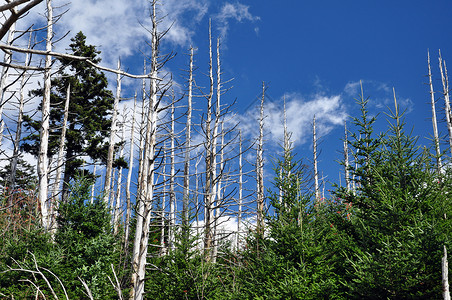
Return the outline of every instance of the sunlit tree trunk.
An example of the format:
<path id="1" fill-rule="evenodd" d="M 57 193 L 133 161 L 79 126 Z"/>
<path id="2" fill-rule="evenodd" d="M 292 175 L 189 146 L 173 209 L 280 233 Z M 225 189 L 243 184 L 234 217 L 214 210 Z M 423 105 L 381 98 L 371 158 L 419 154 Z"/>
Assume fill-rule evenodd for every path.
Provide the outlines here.
<path id="1" fill-rule="evenodd" d="M 125 239 L 124 237 L 125 242 L 124 244 L 126 249 L 128 247 L 131 215 L 132 208 L 131 205 L 131 183 L 134 161 L 134 136 L 135 120 L 137 101 L 137 96 L 135 92 L 134 99 L 134 107 L 132 115 L 132 121 L 130 135 L 129 161 L 129 166 L 127 178 L 126 189 L 126 207 L 125 230 Z"/>
<path id="2" fill-rule="evenodd" d="M 8 66 L 3 66 L 1 74 L 0 83 L 0 91 L 1 95 L 0 104 L 0 147 L 2 144 L 4 127 L 3 114 L 3 108 L 6 103 L 6 96 L 5 98 L 6 91 L 8 72 Z M 9 45 L 11 45 L 13 41 L 16 28 L 16 21 L 11 26 L 8 32 L 8 37 L 6 43 Z M 12 55 L 10 51 L 5 51 L 3 62 L 6 64 L 10 64 L 12 60 Z M 16 13 L 16 8 L 12 8 L 12 13 Z M 30 42 L 28 46 L 30 48 Z M 28 54 L 27 59 L 28 61 Z"/>
<path id="3" fill-rule="evenodd" d="M 204 230 L 205 234 L 204 241 L 204 246 L 205 256 L 207 260 L 210 260 L 211 255 L 210 254 L 213 238 L 212 224 L 214 219 L 213 200 L 215 196 L 213 189 L 213 163 L 212 144 L 211 133 L 212 111 L 212 101 L 214 85 L 213 69 L 212 48 L 211 26 L 209 21 L 209 70 L 210 90 L 207 96 L 207 117 L 204 123 L 205 145 L 206 150 L 205 165 L 206 170 L 205 195 L 205 212 L 204 216 L 205 226 Z"/>
<path id="4" fill-rule="evenodd" d="M 442 277 L 443 295 L 443 299 L 446 300 L 450 300 L 449 284 L 448 279 L 448 267 L 447 250 L 445 244 L 443 247 L 444 256 L 443 254 L 442 261 Z"/>
<path id="5" fill-rule="evenodd" d="M 316 126 L 316 121 L 315 116 L 314 114 L 313 121 L 313 155 L 314 175 L 314 180 L 315 196 L 316 204 L 320 203 L 320 189 L 319 185 L 318 168 L 318 158 L 317 147 Z"/>
<path id="6" fill-rule="evenodd" d="M 351 188 L 350 175 L 349 169 L 350 170 L 349 152 L 348 145 L 348 136 L 347 125 L 345 121 L 344 126 L 344 150 L 343 148 L 344 154 L 344 170 L 345 176 L 346 188 L 347 192 L 350 192 Z"/>
<path id="7" fill-rule="evenodd" d="M 15 138 L 13 144 L 13 154 L 11 162 L 11 173 L 9 179 L 9 185 L 11 192 L 15 188 L 16 174 L 17 170 L 17 166 L 20 153 L 20 149 L 19 149 L 22 131 L 23 112 L 24 108 L 25 100 L 25 92 L 26 76 L 24 72 L 21 79 L 20 89 L 18 113 L 18 117 L 17 121 Z M 25 62 L 25 66 L 28 66 L 30 62 L 30 56 L 27 52 Z M 31 45 L 32 34 L 30 34 L 29 42 L 28 47 L 29 49 Z M 1 91 L 2 95 L 2 100 L 3 98 L 4 92 L 2 87 Z M 5 53 L 5 60 L 7 59 Z M 3 100 L 0 102 L 3 103 Z M 0 105 L 3 107 L 3 104 Z M 1 119 L 1 112 L 0 117 Z M 2 79 L 3 82 L 3 76 Z M 1 140 L 0 143 L 1 146 Z"/>
<path id="8" fill-rule="evenodd" d="M 93 179 L 94 177 L 93 183 L 91 187 L 91 196 L 90 203 L 93 204 L 94 202 L 94 198 L 96 182 L 96 168 L 97 166 L 95 161 L 94 160 L 93 167 Z"/>
<path id="9" fill-rule="evenodd" d="M 158 38 L 156 12 L 156 0 L 152 1 L 152 32 L 151 49 L 152 53 L 151 58 L 151 76 L 149 105 L 148 109 L 146 134 L 143 158 L 143 164 L 141 188 L 141 194 L 138 200 L 137 215 L 137 219 L 133 251 L 132 264 L 132 280 L 131 299 L 143 299 L 144 295 L 146 257 L 148 250 L 149 228 L 150 227 L 152 203 L 154 190 L 154 178 L 156 135 L 157 115 L 157 82 L 158 64 L 157 60 L 158 56 Z"/>
<path id="10" fill-rule="evenodd" d="M 238 203 L 237 224 L 237 229 L 236 244 L 237 250 L 239 250 L 240 244 L 241 224 L 242 220 L 242 216 L 243 194 L 243 172 L 242 151 L 242 134 L 240 130 L 239 131 L 239 184 L 238 199 Z"/>
<path id="11" fill-rule="evenodd" d="M 122 174 L 123 168 L 121 165 L 118 170 L 117 188 L 116 195 L 115 205 L 114 216 L 114 232 L 115 236 L 118 233 L 119 229 L 121 216 L 122 214 L 122 210 L 123 204 L 121 200 L 122 180 Z M 121 138 L 121 142 L 125 142 L 125 128 L 126 118 L 125 109 L 124 107 L 123 118 L 122 131 Z M 124 153 L 124 143 L 120 148 L 119 157 L 122 157 Z"/>
<path id="12" fill-rule="evenodd" d="M 175 116 L 175 112 L 174 103 L 171 106 L 171 129 L 170 136 L 171 134 L 170 141 L 170 173 L 169 184 L 170 182 L 169 190 L 170 210 L 169 243 L 169 248 L 171 251 L 174 250 L 175 235 L 176 215 L 176 206 L 175 183 L 175 122 L 174 118 Z"/>
<path id="13" fill-rule="evenodd" d="M 183 216 L 183 229 L 187 228 L 188 222 L 188 206 L 190 194 L 190 163 L 191 141 L 191 133 L 192 111 L 193 83 L 193 68 L 194 50 L 192 46 L 190 50 L 189 79 L 188 80 L 188 105 L 187 112 L 186 129 L 185 153 L 184 170 L 184 179 L 183 202 L 183 206 L 182 210 Z"/>
<path id="14" fill-rule="evenodd" d="M 257 205 L 257 232 L 262 235 L 264 234 L 264 218 L 263 214 L 264 210 L 264 185 L 263 176 L 264 160 L 263 156 L 264 128 L 264 111 L 265 89 L 265 85 L 263 82 L 262 87 L 262 95 L 260 108 L 259 125 L 259 135 L 257 143 L 256 163 L 257 191 L 256 189 Z"/>
<path id="15" fill-rule="evenodd" d="M 104 195 L 104 203 L 108 203 L 110 198 L 111 190 L 112 173 L 114 157 L 114 153 L 115 139 L 117 128 L 117 117 L 118 111 L 121 92 L 121 77 L 118 71 L 117 78 L 116 96 L 115 98 L 111 126 L 109 142 L 108 154 L 107 161 L 105 178 Z M 117 69 L 119 72 L 121 68 L 120 61 L 118 58 Z"/>
<path id="16" fill-rule="evenodd" d="M 449 98 L 449 90 L 447 74 L 447 70 L 445 61 L 443 61 L 441 56 L 441 52 L 439 52 L 439 65 L 441 76 L 443 88 L 443 92 L 445 104 L 445 108 L 446 122 L 448 130 L 449 136 L 449 145 L 452 156 L 452 119 L 450 103 Z M 444 66 L 444 73 L 443 70 L 443 64 Z"/>
<path id="17" fill-rule="evenodd" d="M 44 93 L 42 103 L 42 119 L 40 131 L 40 146 L 38 160 L 38 176 L 39 180 L 38 195 L 38 199 L 40 207 L 41 223 L 45 229 L 49 229 L 49 210 L 47 198 L 48 194 L 48 153 L 50 117 L 50 102 L 51 80 L 51 72 L 52 56 L 46 55 L 45 61 L 44 82 Z M 47 26 L 46 49 L 47 52 L 52 51 L 53 23 L 53 10 L 51 0 L 46 0 L 47 8 Z"/>
<path id="18" fill-rule="evenodd" d="M 437 169 L 438 174 L 440 174 L 442 168 L 441 157 L 440 145 L 439 138 L 437 123 L 436 112 L 435 104 L 436 102 L 434 94 L 434 92 L 432 80 L 432 76 L 430 62 L 430 56 L 428 51 L 428 71 L 429 83 L 431 100 L 432 120 L 434 139 L 435 149 L 436 153 Z"/>
<path id="19" fill-rule="evenodd" d="M 55 180 L 53 188 L 53 192 L 50 205 L 50 212 L 52 220 L 52 224 L 54 223 L 55 215 L 54 217 L 55 209 L 55 205 L 57 201 L 61 183 L 61 175 L 64 163 L 64 151 L 66 139 L 66 135 L 68 118 L 69 112 L 70 92 L 71 88 L 70 83 L 67 88 L 66 94 L 66 98 L 64 112 L 63 121 L 60 139 L 57 162 Z"/>

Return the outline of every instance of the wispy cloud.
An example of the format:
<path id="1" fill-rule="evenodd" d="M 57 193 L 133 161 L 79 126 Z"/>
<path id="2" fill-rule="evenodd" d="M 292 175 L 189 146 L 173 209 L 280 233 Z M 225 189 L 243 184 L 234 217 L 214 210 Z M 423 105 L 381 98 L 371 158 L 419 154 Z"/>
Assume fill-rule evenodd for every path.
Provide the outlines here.
<path id="1" fill-rule="evenodd" d="M 230 20 L 234 20 L 240 22 L 247 21 L 251 21 L 253 22 L 259 20 L 260 18 L 251 14 L 249 10 L 249 6 L 237 2 L 235 3 L 225 3 L 222 7 L 219 13 L 215 15 L 214 19 L 218 24 L 218 29 L 220 32 L 223 39 L 226 38 L 229 28 L 230 24 Z M 258 32 L 258 28 L 255 28 L 255 31 Z"/>
<path id="2" fill-rule="evenodd" d="M 361 82 L 363 89 L 363 95 L 365 99 L 369 97 L 369 107 L 378 111 L 387 111 L 387 108 L 393 109 L 394 105 L 394 96 L 392 87 L 388 83 L 372 80 L 362 80 L 360 81 L 351 81 L 347 83 L 344 89 L 344 93 L 348 96 L 358 99 L 361 94 Z M 397 88 L 395 88 L 396 92 L 397 102 L 400 108 L 407 113 L 411 112 L 414 108 L 414 104 L 411 99 L 397 93 Z"/>
<path id="3" fill-rule="evenodd" d="M 327 135 L 334 127 L 343 125 L 344 121 L 347 117 L 342 95 L 332 95 L 316 94 L 309 97 L 305 97 L 297 93 L 287 94 L 277 101 L 268 102 L 264 105 L 265 117 L 265 130 L 267 134 L 267 140 L 273 145 L 282 144 L 284 133 L 284 113 L 283 100 L 285 97 L 286 105 L 286 119 L 288 131 L 292 133 L 292 140 L 295 145 L 300 145 L 312 140 L 312 125 L 314 114 L 316 117 L 316 129 L 319 136 Z M 257 117 L 251 118 L 249 116 L 258 116 L 258 111 L 251 111 L 245 115 L 239 116 L 242 130 L 252 136 L 257 136 Z"/>

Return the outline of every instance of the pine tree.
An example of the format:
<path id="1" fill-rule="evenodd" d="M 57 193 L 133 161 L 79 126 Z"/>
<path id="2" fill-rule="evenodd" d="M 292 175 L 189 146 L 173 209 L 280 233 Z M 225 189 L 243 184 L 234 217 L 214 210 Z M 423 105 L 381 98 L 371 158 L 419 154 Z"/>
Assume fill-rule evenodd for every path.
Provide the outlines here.
<path id="1" fill-rule="evenodd" d="M 107 138 L 111 123 L 109 115 L 113 107 L 113 96 L 111 91 L 107 89 L 108 83 L 105 75 L 84 61 L 77 61 L 66 59 L 60 59 L 63 68 L 52 81 L 50 121 L 51 127 L 51 134 L 49 144 L 49 156 L 54 155 L 58 148 L 61 126 L 63 122 L 64 104 L 68 85 L 71 85 L 68 126 L 66 136 L 66 146 L 64 177 L 64 191 L 69 181 L 79 174 L 89 175 L 88 170 L 83 170 L 83 165 L 86 161 L 81 157 L 88 156 L 94 160 L 105 161 L 108 147 Z M 71 54 L 86 57 L 95 63 L 100 63 L 99 52 L 95 46 L 86 44 L 86 37 L 80 31 L 71 41 L 70 48 Z M 38 132 L 26 137 L 26 142 L 23 146 L 24 150 L 37 156 L 38 148 Z M 27 128 L 39 129 L 39 122 L 32 120 L 28 115 L 25 119 Z M 31 92 L 36 96 L 42 96 L 43 88 Z"/>
<path id="2" fill-rule="evenodd" d="M 431 155 L 417 145 L 417 138 L 404 131 L 405 123 L 396 101 L 394 110 L 388 115 L 390 123 L 388 130 L 383 138 L 379 139 L 372 137 L 372 125 L 368 121 L 366 102 L 361 97 L 362 117 L 354 120 L 361 135 L 354 135 L 355 139 L 349 143 L 355 153 L 360 153 L 357 157 L 358 166 L 350 171 L 356 176 L 358 186 L 356 194 L 339 191 L 337 195 L 353 205 L 352 221 L 355 240 L 359 249 L 352 255 L 347 255 L 346 260 L 353 268 L 354 279 L 349 281 L 350 295 L 356 298 L 388 299 L 439 298 L 441 293 L 441 268 L 440 264 L 443 246 L 450 232 L 440 213 L 451 209 L 444 205 L 448 197 L 444 190 L 444 183 L 437 178 L 436 164 Z"/>

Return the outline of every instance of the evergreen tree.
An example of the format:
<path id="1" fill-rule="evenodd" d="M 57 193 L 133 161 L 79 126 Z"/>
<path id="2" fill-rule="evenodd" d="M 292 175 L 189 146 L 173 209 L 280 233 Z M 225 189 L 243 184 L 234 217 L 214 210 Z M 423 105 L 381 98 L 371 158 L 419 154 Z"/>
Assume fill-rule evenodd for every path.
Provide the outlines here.
<path id="1" fill-rule="evenodd" d="M 383 138 L 376 139 L 371 136 L 373 124 L 369 124 L 366 106 L 367 102 L 360 98 L 362 117 L 354 120 L 359 133 L 350 144 L 357 156 L 358 167 L 352 169 L 357 182 L 358 191 L 348 193 L 342 188 L 336 194 L 354 207 L 351 219 L 353 226 L 353 235 L 358 248 L 354 254 L 346 257 L 348 264 L 354 268 L 350 275 L 353 279 L 348 281 L 350 296 L 359 299 L 392 299 L 439 298 L 441 294 L 441 255 L 442 245 L 446 243 L 450 229 L 441 214 L 446 210 L 451 210 L 445 204 L 449 196 L 444 192 L 446 177 L 440 180 L 435 172 L 435 163 L 430 155 L 417 146 L 417 139 L 404 131 L 405 123 L 397 105 L 389 116 L 391 120 L 388 131 Z"/>
<path id="2" fill-rule="evenodd" d="M 90 189 L 92 182 L 86 178 L 76 178 L 69 188 L 69 196 L 66 202 L 61 203 L 58 209 L 58 230 L 55 236 L 55 243 L 64 250 L 64 257 L 58 267 L 61 268 L 61 278 L 72 294 L 72 298 L 83 298 L 84 290 L 78 277 L 85 281 L 96 299 L 115 299 L 117 294 L 107 277 L 112 277 L 111 265 L 118 267 L 120 254 L 120 240 L 112 234 L 112 228 L 110 222 L 111 218 L 107 208 L 101 197 L 95 199 L 94 203 L 90 203 Z"/>
<path id="3" fill-rule="evenodd" d="M 94 160 L 105 162 L 107 155 L 109 130 L 111 125 L 110 114 L 113 107 L 114 98 L 111 91 L 107 89 L 108 84 L 106 76 L 95 68 L 84 61 L 79 61 L 61 58 L 62 69 L 52 81 L 50 123 L 51 121 L 51 134 L 49 144 L 49 156 L 55 155 L 59 145 L 64 112 L 64 105 L 68 84 L 71 86 L 68 125 L 65 144 L 64 190 L 66 190 L 68 182 L 79 174 L 90 175 L 89 171 L 82 168 L 85 161 L 82 157 L 87 156 Z M 86 37 L 80 32 L 71 40 L 70 49 L 70 54 L 86 57 L 95 63 L 100 63 L 99 52 L 94 45 L 86 45 Z M 27 137 L 23 146 L 24 150 L 37 156 L 39 138 L 39 133 L 34 133 Z M 39 130 L 40 122 L 32 120 L 30 116 L 24 116 L 26 127 Z M 42 96 L 43 88 L 32 92 L 36 96 Z"/>
<path id="4" fill-rule="evenodd" d="M 21 157 L 19 157 L 17 164 L 15 183 L 15 188 L 30 192 L 33 191 L 36 187 L 37 182 L 37 178 L 35 174 L 35 168 L 26 161 Z M 11 170 L 11 164 L 6 164 L 0 171 L 0 185 L 4 188 L 9 187 L 10 182 Z"/>

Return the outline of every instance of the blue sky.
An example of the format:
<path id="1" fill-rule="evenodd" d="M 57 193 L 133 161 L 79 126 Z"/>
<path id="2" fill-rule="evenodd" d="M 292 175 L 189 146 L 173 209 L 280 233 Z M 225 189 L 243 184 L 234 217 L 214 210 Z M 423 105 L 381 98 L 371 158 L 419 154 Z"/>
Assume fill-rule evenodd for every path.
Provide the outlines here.
<path id="1" fill-rule="evenodd" d="M 296 154 L 309 164 L 312 156 L 311 122 L 313 114 L 317 114 L 321 140 L 320 171 L 332 182 L 339 182 L 341 167 L 334 161 L 342 159 L 343 121 L 350 115 L 356 115 L 358 111 L 353 99 L 359 96 L 358 82 L 362 79 L 365 95 L 371 98 L 369 109 L 372 115 L 387 111 L 387 106 L 392 107 L 392 88 L 395 88 L 400 105 L 407 110 L 407 127 L 420 137 L 420 143 L 429 145 L 428 138 L 432 132 L 429 89 L 427 85 L 427 50 L 430 49 L 435 91 L 441 90 L 438 66 L 438 48 L 442 51 L 444 60 L 452 59 L 452 28 L 450 20 L 452 2 L 443 0 L 421 1 L 400 0 L 396 1 L 260 1 L 242 0 L 238 1 L 200 0 L 162 0 L 161 14 L 168 16 L 162 22 L 162 28 L 174 24 L 162 45 L 163 52 L 174 51 L 178 56 L 165 67 L 179 83 L 183 83 L 181 69 L 187 69 L 188 58 L 186 54 L 190 45 L 197 47 L 196 62 L 198 69 L 196 77 L 202 82 L 208 66 L 208 21 L 211 17 L 214 38 L 221 36 L 221 54 L 224 79 L 235 79 L 228 85 L 233 88 L 223 97 L 223 101 L 231 103 L 236 100 L 235 110 L 244 128 L 253 132 L 255 100 L 259 97 L 263 80 L 268 86 L 267 95 L 271 103 L 267 106 L 266 152 L 275 154 L 282 137 L 281 109 L 284 96 L 288 105 L 288 129 L 293 132 Z M 69 11 L 56 26 L 57 35 L 61 36 L 67 31 L 71 31 L 70 37 L 82 29 L 90 42 L 102 50 L 103 65 L 116 67 L 116 60 L 120 55 L 124 67 L 132 73 L 141 73 L 143 59 L 139 51 L 148 51 L 145 42 L 150 37 L 140 24 L 149 27 L 148 2 L 143 0 L 128 1 L 120 0 L 89 0 L 71 2 Z M 124 97 L 130 97 L 139 83 L 126 79 Z M 41 18 L 38 13 L 44 11 L 42 6 L 27 18 L 28 23 Z M 55 46 L 57 50 L 64 51 L 70 41 L 66 38 Z M 443 119 L 443 103 L 440 99 L 437 104 L 438 116 Z M 385 130 L 385 116 L 381 113 L 378 130 Z M 439 123 L 441 133 L 446 134 L 445 123 Z M 268 180 L 273 175 L 268 167 L 266 173 Z M 55 6 L 66 2 L 55 0 Z M 122 105 L 131 106 L 130 102 Z"/>

